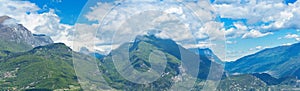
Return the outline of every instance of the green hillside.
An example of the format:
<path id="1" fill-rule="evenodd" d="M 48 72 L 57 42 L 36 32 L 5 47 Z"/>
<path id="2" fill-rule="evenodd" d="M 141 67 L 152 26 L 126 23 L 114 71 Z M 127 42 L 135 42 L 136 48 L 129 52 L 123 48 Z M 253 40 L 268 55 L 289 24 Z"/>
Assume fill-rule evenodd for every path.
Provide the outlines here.
<path id="1" fill-rule="evenodd" d="M 32 46 L 29 45 L 24 43 L 18 43 L 10 41 L 8 41 L 0 39 L 0 60 L 2 57 L 9 56 L 7 55 L 13 52 L 24 52 L 32 49 Z"/>
<path id="2" fill-rule="evenodd" d="M 163 39 L 157 38 L 153 36 L 138 36 L 134 43 L 123 44 L 118 48 L 114 50 L 107 56 L 102 59 L 99 64 L 100 65 L 100 69 L 103 74 L 103 76 L 110 86 L 117 89 L 122 90 L 130 90 L 128 91 L 137 90 L 149 90 L 153 91 L 168 90 L 172 85 L 176 84 L 177 80 L 173 78 L 178 77 L 187 80 L 195 78 L 198 79 L 198 82 L 205 80 L 208 75 L 209 71 L 210 64 L 213 63 L 204 56 L 201 57 L 201 61 L 199 56 L 194 53 L 189 51 L 178 45 L 174 41 L 167 39 Z M 128 51 L 129 56 L 128 58 L 132 66 L 137 70 L 141 72 L 148 72 L 150 67 L 155 67 L 159 64 L 161 60 L 155 59 L 157 60 L 151 60 L 152 66 L 148 57 L 156 50 L 161 52 L 165 55 L 167 62 L 166 67 L 163 73 L 160 78 L 155 81 L 151 83 L 146 84 L 142 84 L 134 83 L 125 79 L 116 69 L 112 59 L 114 54 L 122 54 L 122 51 Z M 186 90 L 192 89 L 184 86 L 191 83 L 183 83 L 181 87 L 176 89 Z M 183 57 L 180 55 L 184 55 L 187 59 L 184 61 L 182 61 Z M 183 68 L 181 66 L 183 62 L 187 66 Z M 180 71 L 188 75 L 179 75 Z M 202 84 L 195 87 L 201 89 Z M 130 72 L 127 74 L 136 74 Z M 196 68 L 198 64 L 200 68 Z M 185 72 L 182 70 L 188 70 Z M 127 55 L 122 55 L 125 56 Z M 123 60 L 126 61 L 128 60 Z M 144 76 L 147 77 L 149 76 Z"/>
<path id="3" fill-rule="evenodd" d="M 52 44 L 45 46 L 37 47 L 27 52 L 17 53 L 13 54 L 1 59 L 0 64 L 0 86 L 2 90 L 13 89 L 28 89 L 32 88 L 39 89 L 47 89 L 51 90 L 58 89 L 75 89 L 79 90 L 80 88 L 74 70 L 72 60 L 72 50 L 63 44 L 59 43 L 57 44 Z"/>

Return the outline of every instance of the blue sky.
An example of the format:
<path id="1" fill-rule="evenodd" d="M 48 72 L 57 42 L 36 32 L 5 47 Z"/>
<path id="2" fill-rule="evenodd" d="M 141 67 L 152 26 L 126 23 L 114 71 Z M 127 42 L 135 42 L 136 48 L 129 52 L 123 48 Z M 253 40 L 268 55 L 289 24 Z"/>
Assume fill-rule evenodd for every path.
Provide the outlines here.
<path id="1" fill-rule="evenodd" d="M 210 20 L 206 21 L 206 27 L 202 26 L 197 26 L 200 30 L 192 28 L 196 36 L 196 40 L 217 39 L 213 37 L 222 37 L 222 34 L 226 36 L 226 47 L 226 57 L 225 61 L 233 61 L 243 56 L 251 54 L 264 49 L 268 48 L 296 43 L 300 41 L 300 23 L 298 23 L 300 15 L 300 5 L 298 0 L 274 0 L 270 1 L 250 0 L 210 0 L 208 5 L 213 7 L 213 12 L 215 17 Z M 44 33 L 49 35 L 57 42 L 63 42 L 72 47 L 71 41 L 73 30 L 77 30 L 78 27 L 88 34 L 92 34 L 89 36 L 95 36 L 95 33 L 88 33 L 97 31 L 97 26 L 103 17 L 98 17 L 104 14 L 102 12 L 107 12 L 105 9 L 116 5 L 114 1 L 110 0 L 53 0 L 37 0 L 13 1 L 5 0 L 0 2 L 0 6 L 2 2 L 2 8 L 9 8 L 5 11 L 0 11 L 0 15 L 9 15 L 16 19 L 34 33 Z M 134 1 L 129 0 L 117 8 L 113 10 L 114 14 L 108 14 L 107 25 L 103 27 L 113 30 L 116 25 L 120 25 L 124 17 L 128 15 L 129 17 L 132 13 L 152 6 L 139 4 Z M 167 10 L 173 7 L 181 7 L 183 6 L 170 4 L 171 5 L 164 4 L 160 6 L 161 2 L 156 3 L 152 3 L 154 7 L 162 7 Z M 180 17 L 182 11 L 188 15 L 189 12 L 180 8 L 175 8 L 174 15 Z M 203 47 L 214 44 L 200 41 L 196 42 L 201 43 L 193 46 Z M 202 30 L 212 31 L 217 30 L 221 33 L 215 32 L 211 34 L 206 34 L 203 32 L 198 32 Z M 100 38 L 96 40 L 100 43 L 97 45 L 108 44 L 106 40 L 102 40 Z M 187 17 L 185 23 L 193 24 L 194 20 Z M 107 47 L 100 47 L 95 50 L 98 51 L 106 51 Z M 9 10 L 12 6 L 18 10 L 13 11 Z M 107 32 L 109 34 L 104 36 L 112 36 L 110 32 Z M 85 46 L 93 43 L 81 44 Z M 204 38 L 203 35 L 210 35 Z M 132 10 L 127 12 L 125 9 Z M 6 6 L 5 3 L 11 3 Z M 108 21 L 111 17 L 111 22 Z M 89 46 L 89 48 L 95 48 L 90 46 Z M 204 18 L 210 18 L 209 16 Z M 104 19 L 103 22 L 107 22 Z M 85 41 L 90 39 L 86 39 Z"/>
<path id="2" fill-rule="evenodd" d="M 56 14 L 60 17 L 61 21 L 61 23 L 70 24 L 70 25 L 74 25 L 77 19 L 79 14 L 80 14 L 81 10 L 84 7 L 85 3 L 89 0 L 75 0 L 77 1 L 71 0 L 29 0 L 30 2 L 35 3 L 38 7 L 43 8 L 39 11 L 40 13 L 49 12 L 49 9 L 54 9 Z"/>

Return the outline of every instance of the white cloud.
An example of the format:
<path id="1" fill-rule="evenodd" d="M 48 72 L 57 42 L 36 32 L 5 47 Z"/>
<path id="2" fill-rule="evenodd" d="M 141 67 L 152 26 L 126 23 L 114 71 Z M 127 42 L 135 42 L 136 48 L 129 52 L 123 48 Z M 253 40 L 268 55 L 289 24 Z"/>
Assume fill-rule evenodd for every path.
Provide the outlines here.
<path id="1" fill-rule="evenodd" d="M 296 34 L 288 34 L 283 38 L 290 39 L 294 39 L 298 41 L 300 41 L 300 36 Z"/>
<path id="2" fill-rule="evenodd" d="M 299 29 L 300 23 L 298 23 L 300 14 L 300 1 L 298 1 L 292 4 L 287 5 L 285 4 L 280 0 L 271 0 L 273 1 L 267 0 L 263 1 L 257 0 L 251 0 L 247 1 L 241 0 L 229 0 L 230 3 L 218 3 L 213 5 L 216 9 L 216 13 L 220 14 L 222 18 L 243 19 L 247 19 L 247 26 L 257 30 L 268 31 L 276 30 L 286 28 Z M 266 23 L 261 25 L 256 25 L 260 23 Z M 235 1 L 236 2 L 231 2 L 231 1 Z M 220 1 L 224 2 L 223 0 Z"/>
<path id="3" fill-rule="evenodd" d="M 63 42 L 70 46 L 71 44 L 70 39 L 69 32 L 72 32 L 72 26 L 60 23 L 60 18 L 55 14 L 53 9 L 49 9 L 51 10 L 49 12 L 41 13 L 41 14 L 36 11 L 41 10 L 38 6 L 33 3 L 30 3 L 29 1 L 25 1 L 5 0 L 1 0 L 0 3 L 1 12 L 0 10 L 0 16 L 6 15 L 11 17 L 17 20 L 18 22 L 19 23 L 23 25 L 29 30 L 34 33 L 43 34 L 49 35 L 55 42 Z"/>
<path id="4" fill-rule="evenodd" d="M 294 43 L 284 43 L 286 44 L 282 44 L 282 46 L 289 46 L 293 44 Z"/>
<path id="5" fill-rule="evenodd" d="M 107 14 L 115 5 L 112 3 L 104 3 L 98 2 L 96 6 L 90 7 L 90 8 L 92 12 L 90 12 L 84 16 L 91 21 L 98 20 L 98 21 L 102 21 L 102 19 L 106 16 L 106 12 Z M 101 13 L 103 14 L 98 14 Z"/>
<path id="6" fill-rule="evenodd" d="M 222 16 L 220 17 L 226 18 L 241 19 L 247 17 L 249 10 L 244 7 L 241 7 L 228 4 L 217 4 L 213 6 L 216 8 L 216 12 L 220 14 Z"/>
<path id="7" fill-rule="evenodd" d="M 224 4 L 234 3 L 238 3 L 242 0 L 215 0 L 214 3 L 220 4 L 224 3 L 222 4 L 226 3 Z"/>
<path id="8" fill-rule="evenodd" d="M 99 44 L 104 43 L 104 41 L 99 39 L 95 37 L 98 29 L 97 30 L 98 26 L 97 24 L 87 25 L 89 24 L 83 24 L 77 23 L 75 26 L 76 31 L 74 33 L 73 39 L 74 37 L 73 44 L 73 50 L 78 51 L 83 47 L 85 47 L 90 51 L 94 52 L 95 51 L 99 51 L 103 52 L 111 50 L 110 47 L 108 47 L 106 46 L 110 44 L 110 42 L 106 44 L 101 44 L 105 47 L 102 47 L 103 49 L 94 48 L 94 47 L 97 43 Z"/>
<path id="9" fill-rule="evenodd" d="M 249 51 L 258 51 L 269 47 L 257 46 L 254 48 L 250 48 Z"/>
<path id="10" fill-rule="evenodd" d="M 183 12 L 181 7 L 172 7 L 168 9 L 163 12 L 169 13 L 173 13 L 180 14 L 180 16 Z"/>
<path id="11" fill-rule="evenodd" d="M 87 38 L 85 40 L 89 40 L 89 42 L 78 42 L 80 46 L 77 48 L 89 46 L 91 51 L 93 49 L 107 53 L 112 49 L 116 48 L 121 44 L 125 42 L 129 42 L 133 40 L 137 35 L 148 34 L 150 33 L 162 38 L 170 38 L 174 40 L 179 44 L 186 48 L 195 48 L 199 47 L 204 48 L 209 48 L 213 50 L 215 54 L 219 56 L 222 60 L 225 59 L 225 44 L 226 46 L 225 31 L 224 24 L 220 22 L 215 22 L 216 15 L 215 15 L 213 7 L 211 7 L 209 2 L 205 1 L 197 1 L 199 2 L 187 1 L 189 2 L 183 1 L 179 2 L 170 0 L 170 1 L 165 0 L 162 2 L 157 3 L 149 1 L 135 1 L 129 0 L 129 1 L 109 3 L 97 3 L 97 5 L 93 6 L 89 12 L 84 15 L 88 20 L 93 21 L 97 21 L 101 24 L 97 24 L 97 31 L 93 31 L 88 28 L 84 33 L 90 34 L 90 36 L 94 36 L 93 38 L 87 37 L 79 37 L 82 38 Z M 113 7 L 117 4 L 115 3 L 120 3 L 117 7 Z M 96 41 L 92 42 L 93 39 L 97 39 Z"/>
<path id="12" fill-rule="evenodd" d="M 208 2 L 204 1 L 199 1 L 198 3 L 192 2 L 188 2 L 182 1 L 186 4 L 184 6 L 176 1 L 164 1 L 164 3 L 155 3 L 147 1 L 133 1 L 131 0 L 122 2 L 107 3 L 102 3 L 100 2 L 96 5 L 90 8 L 91 9 L 85 16 L 88 20 L 93 21 L 97 21 L 103 24 L 101 27 L 95 27 L 102 31 L 94 31 L 89 29 L 84 32 L 90 34 L 95 39 L 100 40 L 93 43 L 96 45 L 94 48 L 95 49 L 109 52 L 110 48 L 106 45 L 118 45 L 127 42 L 131 41 L 135 36 L 143 34 L 155 33 L 156 36 L 163 38 L 170 38 L 174 40 L 185 47 L 193 45 L 202 45 L 204 44 L 199 44 L 194 40 L 201 39 L 206 39 L 215 40 L 222 39 L 225 44 L 223 24 L 218 22 L 213 21 L 215 17 L 213 9 Z M 79 42 L 87 45 L 91 45 L 92 43 Z M 80 37 L 83 38 L 87 38 L 87 40 L 92 39 L 89 37 Z M 118 3 L 118 7 L 113 7 Z M 96 25 L 100 26 L 99 24 Z M 201 32 L 198 31 L 201 30 Z"/>
<path id="13" fill-rule="evenodd" d="M 251 30 L 250 32 L 246 33 L 241 37 L 245 39 L 248 38 L 256 38 L 263 37 L 274 33 L 270 32 L 264 33 L 259 32 L 261 31 L 255 30 Z"/>
<path id="14" fill-rule="evenodd" d="M 228 29 L 225 31 L 227 39 L 228 38 L 235 38 L 240 37 L 246 33 L 248 32 L 248 27 L 241 23 L 237 22 L 235 22 L 234 25 L 236 28 L 232 28 Z"/>
<path id="15" fill-rule="evenodd" d="M 196 44 L 188 44 L 184 46 L 187 48 L 211 48 L 213 46 L 217 46 L 217 45 L 210 42 L 200 42 Z"/>
<path id="16" fill-rule="evenodd" d="M 286 38 L 296 38 L 300 37 L 296 34 L 289 34 L 284 37 Z"/>
<path id="17" fill-rule="evenodd" d="M 203 35 L 207 35 L 208 36 L 210 40 L 225 40 L 225 30 L 223 26 L 224 26 L 224 24 L 219 22 L 211 21 L 206 23 L 198 30 L 200 31 L 196 32 L 196 37 L 200 38 L 199 39 L 203 38 Z"/>

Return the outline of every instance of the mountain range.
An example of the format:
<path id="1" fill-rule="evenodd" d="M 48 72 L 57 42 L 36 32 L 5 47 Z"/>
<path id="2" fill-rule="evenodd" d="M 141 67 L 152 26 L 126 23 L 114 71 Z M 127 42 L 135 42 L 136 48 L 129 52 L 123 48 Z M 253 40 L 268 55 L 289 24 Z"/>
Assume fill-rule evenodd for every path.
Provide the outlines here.
<path id="1" fill-rule="evenodd" d="M 0 51 L 5 51 L 16 52 L 27 51 L 35 47 L 40 46 L 41 46 L 53 43 L 52 39 L 48 36 L 46 36 L 42 34 L 33 34 L 26 28 L 23 25 L 15 23 L 16 22 L 10 22 L 14 20 L 13 19 L 7 16 L 1 16 L 0 19 L 0 39 L 1 37 L 0 44 Z M 8 22 L 10 23 L 5 23 Z"/>
<path id="2" fill-rule="evenodd" d="M 298 43 L 288 46 L 281 46 L 273 48 L 269 48 L 261 51 L 254 54 L 243 57 L 237 60 L 237 61 L 226 63 L 226 70 L 230 73 L 234 74 L 234 73 L 238 74 L 253 73 L 267 73 L 277 78 L 288 77 L 293 76 L 300 77 L 300 51 L 298 51 L 300 48 L 300 43 Z"/>
<path id="3" fill-rule="evenodd" d="M 3 15 L 0 19 L 0 88 L 1 91 L 20 90 L 41 90 L 45 91 L 50 90 L 64 89 L 75 90 L 79 90 L 81 89 L 77 80 L 77 77 L 75 73 L 72 60 L 74 55 L 78 55 L 85 56 L 81 54 L 74 52 L 68 47 L 62 43 L 53 43 L 52 39 L 48 36 L 41 34 L 33 34 L 26 28 L 23 25 L 15 23 L 11 23 L 12 18 Z"/>
<path id="4" fill-rule="evenodd" d="M 24 90 L 41 91 L 64 90 L 79 91 L 87 88 L 79 84 L 87 84 L 93 87 L 92 83 L 98 83 L 100 82 L 91 76 L 96 73 L 90 70 L 98 70 L 105 81 L 112 89 L 109 90 L 163 90 L 193 90 L 197 91 L 204 89 L 222 91 L 244 91 L 263 90 L 274 91 L 300 87 L 298 78 L 300 72 L 299 59 L 300 55 L 297 49 L 300 49 L 300 43 L 288 46 L 282 46 L 266 49 L 254 54 L 246 56 L 235 61 L 226 63 L 221 61 L 210 49 L 186 49 L 171 39 L 164 39 L 151 35 L 145 35 L 137 36 L 133 42 L 124 43 L 117 48 L 113 50 L 107 55 L 102 55 L 98 53 L 89 52 L 86 48 L 82 48 L 80 52 L 76 52 L 62 43 L 54 43 L 50 37 L 43 34 L 33 34 L 21 24 L 11 23 L 11 18 L 7 16 L 1 16 L 0 22 L 0 90 Z M 147 74 L 141 78 L 135 73 L 151 72 L 159 73 L 161 69 L 161 74 L 158 75 L 158 79 L 152 82 L 145 84 L 136 83 L 127 79 L 137 79 L 142 82 L 147 82 L 147 78 L 153 78 L 152 74 Z M 131 64 L 125 65 L 115 64 L 115 62 L 125 63 L 126 61 Z M 79 67 L 86 67 L 80 70 L 83 72 L 78 72 Z M 165 61 L 165 68 L 160 67 Z M 124 74 L 130 75 L 129 78 L 122 75 Z M 87 67 L 96 64 L 97 67 Z M 178 88 L 170 88 L 174 85 Z M 223 69 L 225 65 L 225 72 Z M 131 71 L 127 69 L 136 70 Z"/>
<path id="5" fill-rule="evenodd" d="M 55 90 L 56 89 L 81 89 L 77 80 L 77 76 L 75 75 L 72 60 L 74 57 L 74 53 L 79 56 L 88 56 L 87 60 L 92 58 L 90 53 L 79 53 L 72 51 L 73 50 L 61 43 L 53 43 L 50 37 L 42 34 L 33 34 L 21 24 L 9 23 L 8 25 L 6 22 L 13 19 L 7 16 L 0 17 L 1 23 L 0 27 L 1 43 L 0 74 L 0 84 L 2 90 L 31 89 Z M 207 78 L 211 64 L 218 64 L 209 60 L 207 57 L 198 55 L 178 45 L 173 41 L 169 39 L 161 39 L 154 36 L 140 36 L 136 38 L 135 43 L 126 43 L 122 46 L 112 51 L 112 53 L 121 50 L 126 44 L 130 44 L 130 60 L 132 63 L 133 67 L 139 71 L 144 72 L 148 70 L 150 66 L 154 66 L 159 64 L 150 65 L 148 57 L 153 50 L 158 50 L 166 55 L 167 63 L 166 69 L 164 71 L 164 77 L 152 83 L 148 87 L 144 87 L 144 85 L 133 83 L 122 78 L 123 77 L 117 74 L 113 66 L 111 59 L 111 55 L 104 56 L 96 53 L 94 53 L 99 60 L 99 69 L 103 72 L 107 72 L 102 76 L 109 82 L 111 81 L 110 87 L 111 86 L 117 89 L 129 89 L 135 86 L 140 89 L 146 89 L 150 87 L 154 87 L 158 90 L 167 89 L 171 86 L 176 76 L 184 76 L 178 74 L 188 74 L 189 77 L 194 78 L 198 78 L 204 80 Z M 182 66 L 181 59 L 185 59 L 185 67 Z M 180 52 L 185 53 L 185 57 L 180 54 Z M 191 70 L 186 72 L 180 72 L 183 70 Z M 117 82 L 121 80 L 123 82 Z"/>
<path id="6" fill-rule="evenodd" d="M 136 90 L 140 89 L 149 90 L 165 90 L 169 89 L 172 85 L 179 81 L 195 78 L 199 80 L 205 80 L 207 79 L 211 64 L 216 64 L 217 70 L 213 71 L 221 71 L 221 76 L 214 75 L 214 78 L 221 78 L 222 74 L 221 68 L 222 66 L 216 63 L 211 61 L 208 57 L 200 55 L 200 56 L 188 50 L 177 44 L 173 41 L 169 39 L 161 39 L 151 35 L 149 36 L 138 36 L 133 43 L 127 43 L 122 45 L 118 48 L 114 50 L 107 56 L 100 60 L 100 65 L 101 63 L 100 69 L 102 70 L 104 77 L 109 84 L 114 88 L 130 90 Z M 150 67 L 154 67 L 159 66 L 158 60 L 150 60 L 154 61 L 152 65 L 148 58 L 152 52 L 156 50 L 163 52 L 166 57 L 166 61 L 167 61 L 165 70 L 163 71 L 163 75 L 157 80 L 151 83 L 147 84 L 139 84 L 131 82 L 122 77 L 118 72 L 114 66 L 112 58 L 113 58 L 113 54 L 122 54 L 121 52 L 126 50 L 129 46 L 129 54 L 128 52 L 129 57 L 127 57 L 131 63 L 133 68 L 141 72 L 148 72 Z M 185 90 L 189 90 L 183 87 L 179 89 Z M 120 69 L 125 71 L 129 67 L 124 67 L 126 69 Z M 202 88 L 201 85 L 197 87 Z M 180 84 L 183 86 L 185 84 Z M 133 74 L 135 73 L 130 73 Z"/>

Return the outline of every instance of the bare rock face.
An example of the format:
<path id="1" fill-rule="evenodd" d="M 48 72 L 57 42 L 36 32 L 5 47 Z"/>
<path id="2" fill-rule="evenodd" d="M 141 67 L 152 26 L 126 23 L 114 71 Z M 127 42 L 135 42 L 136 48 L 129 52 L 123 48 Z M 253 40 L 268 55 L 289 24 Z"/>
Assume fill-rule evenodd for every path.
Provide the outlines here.
<path id="1" fill-rule="evenodd" d="M 13 21 L 13 19 L 7 16 L 0 16 L 0 39 L 4 41 L 13 42 L 24 44 L 30 45 L 30 46 L 34 47 L 46 45 L 51 44 L 53 43 L 52 39 L 48 36 L 41 34 L 33 34 L 26 28 L 23 25 L 11 22 Z"/>

